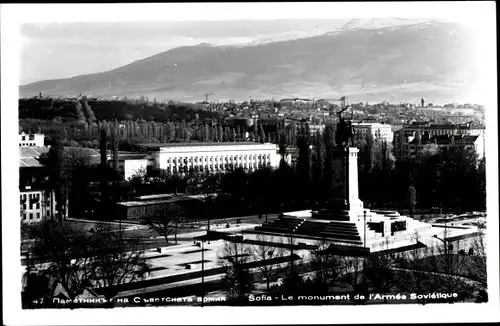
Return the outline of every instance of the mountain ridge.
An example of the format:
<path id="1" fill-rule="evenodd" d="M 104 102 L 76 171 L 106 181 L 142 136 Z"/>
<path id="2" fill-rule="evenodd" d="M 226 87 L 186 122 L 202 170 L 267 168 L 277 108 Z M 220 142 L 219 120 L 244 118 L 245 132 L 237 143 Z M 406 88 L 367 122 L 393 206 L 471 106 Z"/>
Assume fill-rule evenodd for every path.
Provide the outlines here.
<path id="1" fill-rule="evenodd" d="M 369 101 L 378 96 L 403 100 L 414 99 L 426 94 L 444 99 L 457 100 L 453 92 L 460 94 L 478 80 L 477 71 L 463 63 L 470 61 L 474 52 L 471 48 L 473 35 L 461 26 L 453 23 L 426 22 L 421 23 L 375 28 L 349 28 L 309 37 L 244 46 L 215 46 L 207 43 L 191 46 L 177 47 L 105 72 L 75 76 L 70 78 L 41 81 L 20 86 L 20 96 L 32 96 L 41 92 L 48 95 L 73 96 L 83 93 L 101 97 L 143 95 L 163 100 L 175 99 L 200 100 L 205 92 L 213 93 L 219 99 L 237 99 L 296 96 L 313 97 L 344 95 L 366 97 Z"/>

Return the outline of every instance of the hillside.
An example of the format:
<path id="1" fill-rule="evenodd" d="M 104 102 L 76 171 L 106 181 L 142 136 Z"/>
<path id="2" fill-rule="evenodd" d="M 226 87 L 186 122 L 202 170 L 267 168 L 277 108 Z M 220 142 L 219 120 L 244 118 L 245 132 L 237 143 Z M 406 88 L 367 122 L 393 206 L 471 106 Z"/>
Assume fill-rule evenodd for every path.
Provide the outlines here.
<path id="1" fill-rule="evenodd" d="M 471 32 L 456 24 L 432 22 L 408 25 L 366 29 L 360 28 L 346 28 L 320 36 L 246 46 L 214 46 L 206 44 L 176 48 L 110 71 L 65 79 L 42 81 L 19 87 L 21 96 L 34 96 L 41 92 L 45 95 L 60 96 L 75 96 L 79 94 L 102 97 L 143 95 L 160 100 L 178 99 L 187 100 L 202 100 L 204 92 L 213 93 L 212 100 L 262 98 L 296 96 L 313 98 L 330 97 L 344 95 L 366 101 L 382 100 L 395 101 L 415 101 L 422 96 L 436 101 L 461 101 L 466 89 L 473 88 L 479 77 L 475 63 L 476 53 Z"/>

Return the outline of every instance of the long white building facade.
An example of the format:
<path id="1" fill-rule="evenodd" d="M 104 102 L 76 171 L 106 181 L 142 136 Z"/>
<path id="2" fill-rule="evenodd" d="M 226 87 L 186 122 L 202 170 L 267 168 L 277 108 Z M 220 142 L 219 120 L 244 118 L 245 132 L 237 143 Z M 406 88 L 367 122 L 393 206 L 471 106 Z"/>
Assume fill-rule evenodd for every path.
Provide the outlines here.
<path id="1" fill-rule="evenodd" d="M 271 167 L 275 168 L 279 166 L 280 158 L 277 145 L 268 143 L 262 144 L 251 142 L 240 142 L 236 143 L 172 143 L 157 145 L 158 149 L 154 154 L 155 158 L 156 167 L 162 169 L 166 170 L 172 173 L 189 171 L 191 168 L 195 171 L 203 171 L 212 173 L 227 171 L 236 168 L 241 168 L 250 171 L 265 167 Z"/>

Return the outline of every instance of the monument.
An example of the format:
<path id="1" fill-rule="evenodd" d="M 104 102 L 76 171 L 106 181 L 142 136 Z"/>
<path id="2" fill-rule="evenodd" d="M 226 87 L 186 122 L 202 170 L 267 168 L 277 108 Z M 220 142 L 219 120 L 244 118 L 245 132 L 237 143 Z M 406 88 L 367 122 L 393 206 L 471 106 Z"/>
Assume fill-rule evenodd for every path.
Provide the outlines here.
<path id="1" fill-rule="evenodd" d="M 422 235 L 430 245 L 435 239 L 435 235 L 441 232 L 439 228 L 435 228 L 430 224 L 405 216 L 393 211 L 366 209 L 359 198 L 358 183 L 358 149 L 349 145 L 349 140 L 353 139 L 354 133 L 351 123 L 342 118 L 343 108 L 338 114 L 339 119 L 335 136 L 336 147 L 329 149 L 336 172 L 334 183 L 337 187 L 332 187 L 329 200 L 321 205 L 321 209 L 284 213 L 275 220 L 258 226 L 252 231 L 246 232 L 245 237 L 250 238 L 255 234 L 267 235 L 272 239 L 278 237 L 288 238 L 292 237 L 300 243 L 314 245 L 319 240 L 326 240 L 341 246 L 371 251 L 386 250 L 389 242 L 391 249 L 415 245 L 415 233 Z M 467 234 L 472 230 L 458 229 L 454 230 L 454 234 Z M 378 187 L 375 183 L 372 187 Z"/>
<path id="2" fill-rule="evenodd" d="M 329 202 L 315 214 L 313 214 L 313 218 L 318 218 L 330 220 L 339 220 L 344 221 L 349 220 L 360 212 L 363 208 L 363 204 L 359 198 L 357 162 L 358 154 L 359 150 L 354 147 L 349 147 L 349 140 L 353 141 L 354 131 L 351 121 L 347 122 L 341 115 L 346 110 L 345 108 L 337 113 L 339 120 L 337 124 L 335 137 L 336 147 L 333 151 L 332 156 L 334 160 L 334 164 L 339 168 L 338 171 L 339 178 L 333 181 L 339 185 L 331 195 Z"/>

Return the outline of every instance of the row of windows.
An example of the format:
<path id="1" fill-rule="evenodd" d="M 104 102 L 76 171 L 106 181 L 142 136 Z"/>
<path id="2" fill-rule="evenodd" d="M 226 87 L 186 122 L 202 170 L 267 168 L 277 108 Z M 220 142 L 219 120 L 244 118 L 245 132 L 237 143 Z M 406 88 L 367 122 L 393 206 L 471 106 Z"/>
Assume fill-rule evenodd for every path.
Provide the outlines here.
<path id="1" fill-rule="evenodd" d="M 19 143 L 19 147 L 25 146 L 29 146 L 34 147 L 37 145 L 34 143 Z"/>
<path id="2" fill-rule="evenodd" d="M 180 157 L 180 158 L 167 159 L 167 163 L 184 163 L 191 162 L 189 163 L 195 162 L 193 163 L 210 162 L 226 161 L 249 159 L 270 159 L 270 154 L 251 154 L 249 155 L 230 156 L 202 157 L 196 157 L 184 158 Z"/>
<path id="3" fill-rule="evenodd" d="M 40 203 L 36 203 L 34 206 L 35 206 L 35 209 L 40 209 Z M 23 204 L 22 205 L 22 209 L 25 210 L 27 209 L 27 204 L 25 203 Z M 30 209 L 33 209 L 33 206 L 34 205 L 30 205 Z"/>
<path id="4" fill-rule="evenodd" d="M 28 213 L 30 214 L 23 213 L 22 216 L 23 216 L 23 220 L 28 220 L 39 219 L 41 218 L 41 214 L 39 213 Z M 47 217 L 50 217 L 50 211 L 47 211 Z"/>
<path id="5" fill-rule="evenodd" d="M 254 163 L 226 164 L 220 164 L 202 167 L 200 166 L 194 166 L 193 169 L 196 172 L 202 171 L 211 172 L 218 170 L 226 170 L 238 167 L 242 167 L 246 169 L 252 169 L 262 168 L 265 166 L 270 166 L 270 165 L 269 161 L 267 164 L 258 163 Z M 175 165 L 174 167 L 170 167 L 171 172 L 185 172 L 189 171 L 190 168 L 186 166 L 181 167 L 177 168 Z"/>
<path id="6" fill-rule="evenodd" d="M 40 194 L 29 194 L 29 197 L 28 197 L 31 201 L 31 199 L 39 200 L 40 198 Z M 27 195 L 26 194 L 22 194 L 20 195 L 22 200 L 26 200 L 27 198 Z"/>
<path id="7" fill-rule="evenodd" d="M 35 136 L 33 135 L 27 135 L 29 136 L 29 140 L 35 140 Z M 21 138 L 22 141 L 25 141 L 26 139 L 26 135 L 22 135 Z"/>

